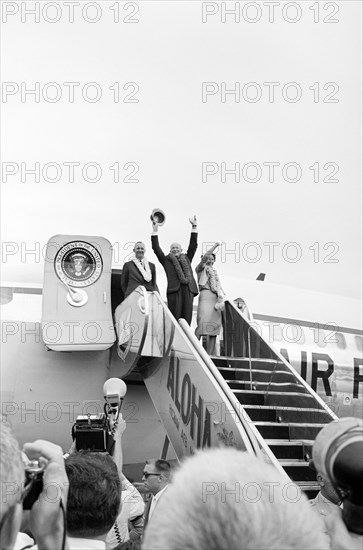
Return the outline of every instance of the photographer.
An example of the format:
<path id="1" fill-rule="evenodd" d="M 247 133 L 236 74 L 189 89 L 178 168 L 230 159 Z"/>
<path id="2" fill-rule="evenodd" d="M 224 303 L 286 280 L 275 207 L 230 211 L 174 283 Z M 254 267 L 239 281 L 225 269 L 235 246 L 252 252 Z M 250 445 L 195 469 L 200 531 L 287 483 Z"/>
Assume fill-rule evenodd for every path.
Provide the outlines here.
<path id="1" fill-rule="evenodd" d="M 110 456 L 105 453 L 81 451 L 69 456 L 66 461 L 66 469 L 69 480 L 69 489 L 67 511 L 67 526 L 69 550 L 89 550 L 93 549 L 104 550 L 107 533 L 112 527 L 118 515 L 120 507 L 121 484 L 116 466 Z"/>
<path id="2" fill-rule="evenodd" d="M 126 423 L 123 419 L 121 413 L 115 427 L 113 435 L 114 442 L 113 455 L 113 459 L 117 467 L 122 486 L 121 501 L 121 510 L 112 528 L 107 535 L 106 544 L 107 550 L 114 548 L 119 545 L 126 543 L 130 540 L 130 536 L 128 522 L 136 519 L 142 517 L 145 505 L 142 497 L 139 492 L 128 480 L 124 475 L 122 471 L 123 464 L 122 443 L 122 435 L 126 428 Z M 138 529 L 143 529 L 143 524 Z"/>
<path id="3" fill-rule="evenodd" d="M 38 440 L 24 445 L 24 451 L 30 460 L 37 460 L 44 467 L 43 480 L 43 490 L 31 509 L 30 514 L 30 528 L 40 550 L 61 550 L 66 547 L 64 527 L 64 508 L 67 502 L 68 481 L 64 466 L 62 448 L 48 441 Z M 0 470 L 1 484 L 0 542 L 2 550 L 12 550 L 15 546 L 22 518 L 22 502 L 31 485 L 25 485 L 24 467 L 18 444 L 10 429 L 5 423 L 1 422 L 0 453 L 1 466 Z"/>

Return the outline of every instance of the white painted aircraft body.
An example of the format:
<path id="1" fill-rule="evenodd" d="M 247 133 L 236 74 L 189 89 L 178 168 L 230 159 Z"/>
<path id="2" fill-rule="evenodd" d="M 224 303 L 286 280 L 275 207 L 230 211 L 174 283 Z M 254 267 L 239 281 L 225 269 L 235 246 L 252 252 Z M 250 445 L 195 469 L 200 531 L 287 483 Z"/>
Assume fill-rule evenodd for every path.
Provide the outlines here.
<path id="1" fill-rule="evenodd" d="M 49 351 L 44 346 L 41 327 L 42 311 L 42 280 L 36 282 L 34 274 L 23 265 L 13 269 L 2 284 L 2 300 L 1 313 L 2 325 L 1 390 L 2 412 L 13 427 L 15 434 L 21 443 L 36 438 L 50 439 L 66 449 L 71 445 L 71 428 L 77 414 L 101 412 L 103 404 L 102 385 L 109 376 L 117 376 L 117 363 L 110 362 L 110 351 L 65 352 Z M 363 416 L 362 308 L 359 300 L 257 281 L 224 278 L 223 285 L 230 299 L 243 298 L 253 319 L 253 324 L 274 348 L 288 359 L 293 366 L 338 416 Z M 159 456 L 165 437 L 165 431 L 143 383 L 128 383 L 128 390 L 123 406 L 123 415 L 127 423 L 123 446 L 125 465 L 140 464 L 146 459 Z M 170 448 L 168 458 L 174 458 L 174 453 Z M 161 295 L 165 296 L 160 280 Z"/>

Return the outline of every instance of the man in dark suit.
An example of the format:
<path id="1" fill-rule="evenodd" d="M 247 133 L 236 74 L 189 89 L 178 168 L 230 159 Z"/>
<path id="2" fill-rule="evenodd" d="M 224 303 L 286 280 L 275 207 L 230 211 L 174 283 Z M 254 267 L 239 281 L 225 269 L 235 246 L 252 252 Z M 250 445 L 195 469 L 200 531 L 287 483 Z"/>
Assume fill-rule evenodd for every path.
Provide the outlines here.
<path id="1" fill-rule="evenodd" d="M 167 299 L 169 308 L 176 319 L 184 318 L 190 326 L 192 318 L 193 304 L 193 299 L 198 293 L 198 288 L 193 275 L 191 263 L 197 249 L 197 221 L 195 216 L 189 220 L 192 225 L 191 235 L 188 249 L 186 254 L 182 253 L 182 248 L 180 244 L 175 242 L 171 244 L 169 254 L 166 256 L 160 247 L 158 239 L 158 222 L 152 221 L 153 233 L 151 238 L 152 242 L 152 247 L 158 259 L 163 266 L 166 273 L 168 285 L 167 288 Z"/>
<path id="2" fill-rule="evenodd" d="M 144 242 L 136 242 L 133 250 L 135 257 L 130 261 L 124 264 L 121 276 L 121 287 L 125 298 L 135 290 L 140 285 L 145 287 L 147 291 L 151 291 L 158 290 L 156 282 L 156 274 L 155 265 L 147 260 L 145 253 L 146 248 Z"/>

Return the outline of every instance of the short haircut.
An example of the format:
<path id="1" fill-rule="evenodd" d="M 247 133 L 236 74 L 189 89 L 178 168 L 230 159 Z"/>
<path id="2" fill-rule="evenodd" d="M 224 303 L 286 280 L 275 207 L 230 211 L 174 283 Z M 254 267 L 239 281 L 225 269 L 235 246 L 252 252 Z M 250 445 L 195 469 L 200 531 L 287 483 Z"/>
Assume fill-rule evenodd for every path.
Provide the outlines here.
<path id="1" fill-rule="evenodd" d="M 24 482 L 24 467 L 18 443 L 13 435 L 9 426 L 0 418 L 0 480 L 1 485 L 0 492 L 1 499 L 0 504 L 0 519 L 19 501 Z"/>
<path id="2" fill-rule="evenodd" d="M 164 476 L 168 478 L 170 477 L 171 467 L 170 463 L 168 461 L 161 459 L 157 459 L 159 460 L 152 460 L 146 461 L 146 464 L 153 465 L 159 474 L 164 474 Z"/>
<path id="3" fill-rule="evenodd" d="M 71 535 L 88 538 L 106 534 L 112 527 L 120 511 L 121 485 L 116 465 L 110 456 L 102 453 L 80 452 L 69 456 L 65 463 L 66 471 L 69 481 L 69 489 L 67 505 L 67 532 Z"/>
<path id="4" fill-rule="evenodd" d="M 242 549 L 246 550 L 267 549 L 329 549 L 329 542 L 322 529 L 321 518 L 311 507 L 306 497 L 290 479 L 262 460 L 245 453 L 232 449 L 225 448 L 203 451 L 186 460 L 175 474 L 168 490 L 158 504 L 158 513 L 153 515 L 147 527 L 143 546 L 144 550 L 194 548 L 201 550 Z"/>

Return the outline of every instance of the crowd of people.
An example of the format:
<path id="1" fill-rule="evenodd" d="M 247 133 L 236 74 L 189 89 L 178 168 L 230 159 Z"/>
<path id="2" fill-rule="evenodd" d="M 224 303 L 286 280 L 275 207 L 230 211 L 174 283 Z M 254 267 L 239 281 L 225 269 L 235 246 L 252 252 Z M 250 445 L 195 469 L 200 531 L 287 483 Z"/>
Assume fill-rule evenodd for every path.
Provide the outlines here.
<path id="1" fill-rule="evenodd" d="M 77 451 L 74 441 L 68 454 L 51 442 L 40 440 L 25 445 L 22 452 L 9 426 L 4 421 L 0 422 L 1 434 L 0 442 L 1 476 L 0 531 L 1 550 L 120 550 L 243 549 L 307 549 L 362 550 L 363 537 L 348 531 L 342 518 L 341 498 L 330 481 L 320 472 L 316 472 L 320 492 L 311 503 L 297 488 L 298 498 L 289 498 L 285 487 L 294 485 L 273 467 L 261 459 L 228 447 L 198 451 L 173 470 L 169 461 L 160 459 L 146 461 L 141 482 L 132 484 L 123 474 L 122 437 L 126 425 L 121 416 L 112 434 L 114 442 L 111 455 L 105 452 Z M 179 242 L 172 243 L 168 254 L 164 253 L 159 245 L 157 220 L 153 219 L 152 247 L 167 276 L 167 299 L 169 308 L 176 319 L 183 318 L 191 324 L 194 297 L 199 293 L 196 336 L 202 339 L 208 354 L 215 354 L 217 336 L 221 328 L 221 312 L 224 306 L 225 295 L 215 266 L 217 242 L 202 256 L 196 268 L 198 286 L 194 276 L 191 264 L 197 249 L 197 221 L 195 216 L 189 219 L 192 226 L 189 245 L 185 255 Z M 122 273 L 121 284 L 125 299 L 141 284 L 149 291 L 158 290 L 155 265 L 147 260 L 145 243 L 137 242 L 134 247 L 134 258 L 125 264 Z M 29 511 L 23 509 L 24 498 L 28 498 L 35 486 L 35 476 L 29 475 L 29 463 L 34 460 L 42 471 L 42 486 Z"/>
<path id="2" fill-rule="evenodd" d="M 199 451 L 172 471 L 170 463 L 165 460 L 146 461 L 142 479 L 143 490 L 151 496 L 145 503 L 139 491 L 122 474 L 122 434 L 126 424 L 121 419 L 114 434 L 115 444 L 113 457 L 106 453 L 82 451 L 76 452 L 74 444 L 65 459 L 61 448 L 49 442 L 40 440 L 25 445 L 22 453 L 14 436 L 5 422 L 1 422 L 1 492 L 0 537 L 2 550 L 82 550 L 193 549 L 208 550 L 231 549 L 323 549 L 362 550 L 363 537 L 349 532 L 343 522 L 339 502 L 326 506 L 333 493 L 317 471 L 321 492 L 311 504 L 299 491 L 289 498 L 287 487 L 294 485 L 273 467 L 261 459 L 228 447 Z M 28 512 L 22 510 L 22 503 L 32 484 L 25 476 L 26 460 L 38 460 L 44 467 L 42 491 Z"/>

